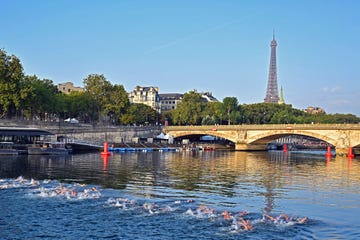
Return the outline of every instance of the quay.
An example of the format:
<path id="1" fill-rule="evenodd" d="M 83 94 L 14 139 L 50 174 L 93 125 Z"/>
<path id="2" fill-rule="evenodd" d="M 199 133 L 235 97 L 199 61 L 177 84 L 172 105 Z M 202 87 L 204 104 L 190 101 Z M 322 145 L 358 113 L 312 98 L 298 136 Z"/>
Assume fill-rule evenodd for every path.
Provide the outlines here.
<path id="1" fill-rule="evenodd" d="M 36 128 L 14 127 L 0 127 L 0 145 L 5 147 L 0 149 L 0 155 L 19 154 L 33 154 L 33 152 L 36 152 L 44 154 L 61 154 L 83 150 L 86 151 L 96 150 L 100 150 L 102 146 L 98 145 L 74 140 L 68 140 L 64 141 L 61 137 L 57 137 L 56 141 L 52 138 L 56 135 L 49 131 L 41 129 Z M 55 143 L 62 143 L 61 149 L 57 147 L 51 151 L 44 151 L 46 150 L 50 150 L 50 145 L 55 145 Z M 39 144 L 42 147 L 38 147 Z M 45 147 L 46 142 L 47 146 Z M 39 151 L 35 150 L 38 149 Z"/>

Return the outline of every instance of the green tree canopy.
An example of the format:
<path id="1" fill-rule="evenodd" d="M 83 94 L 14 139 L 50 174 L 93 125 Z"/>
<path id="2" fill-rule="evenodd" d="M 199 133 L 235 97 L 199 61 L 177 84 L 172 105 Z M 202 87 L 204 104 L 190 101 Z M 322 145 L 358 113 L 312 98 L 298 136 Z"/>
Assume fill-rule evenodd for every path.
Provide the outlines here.
<path id="1" fill-rule="evenodd" d="M 110 97 L 112 85 L 111 84 L 108 80 L 106 80 L 105 76 L 101 74 L 89 74 L 83 81 L 85 91 L 91 95 L 95 100 L 98 104 L 96 105 L 98 108 L 97 110 L 100 115 L 104 115 L 105 105 Z"/>
<path id="2" fill-rule="evenodd" d="M 143 104 L 134 103 L 130 105 L 130 107 L 126 113 L 121 116 L 121 122 L 124 124 L 136 124 L 136 125 L 153 123 L 156 121 L 157 115 L 156 111 L 149 106 Z"/>
<path id="3" fill-rule="evenodd" d="M 104 104 L 104 113 L 109 116 L 110 116 L 112 122 L 115 123 L 120 123 L 121 117 L 121 115 L 125 113 L 128 109 L 130 106 L 130 104 L 128 96 L 123 86 L 124 85 L 115 85 L 110 88 L 108 93 L 106 95 L 106 101 L 102 104 Z"/>
<path id="4" fill-rule="evenodd" d="M 174 124 L 181 125 L 187 124 L 194 125 L 200 125 L 202 120 L 203 115 L 203 111 L 205 107 L 205 104 L 202 99 L 201 94 L 197 92 L 195 90 L 184 94 L 183 98 L 179 104 L 178 102 L 177 108 L 173 110 L 171 115 Z"/>
<path id="5" fill-rule="evenodd" d="M 225 97 L 223 100 L 223 109 L 224 115 L 225 115 L 227 120 L 227 124 L 229 125 L 232 123 L 236 123 L 239 116 L 240 115 L 238 109 L 239 111 L 238 101 L 236 97 Z"/>
<path id="6" fill-rule="evenodd" d="M 50 116 L 51 114 L 55 114 L 57 111 L 57 97 L 58 91 L 56 87 L 51 80 L 47 79 L 40 80 L 37 76 L 33 75 L 34 76 L 25 76 L 25 84 L 27 93 L 25 98 L 23 102 L 23 109 L 26 115 L 31 118 L 36 116 L 43 120 Z"/>
<path id="7" fill-rule="evenodd" d="M 18 111 L 21 106 L 22 100 L 27 96 L 27 90 L 23 88 L 24 84 L 23 79 L 24 75 L 23 72 L 23 68 L 19 59 L 13 55 L 9 57 L 5 51 L 0 49 L 0 116 L 1 118 L 10 114 L 14 114 Z"/>

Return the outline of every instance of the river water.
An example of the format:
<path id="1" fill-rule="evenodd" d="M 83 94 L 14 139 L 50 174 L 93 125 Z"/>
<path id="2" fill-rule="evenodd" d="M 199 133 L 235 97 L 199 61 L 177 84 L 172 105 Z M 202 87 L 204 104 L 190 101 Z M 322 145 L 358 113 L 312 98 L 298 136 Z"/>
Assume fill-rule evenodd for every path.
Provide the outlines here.
<path id="1" fill-rule="evenodd" d="M 214 151 L 212 152 L 177 152 L 123 153 L 115 154 L 106 159 L 102 158 L 99 153 L 72 155 L 66 157 L 46 156 L 38 156 L 0 157 L 0 239 L 256 239 L 360 239 L 360 159 L 335 158 L 327 159 L 322 155 L 298 154 L 290 152 L 242 152 Z M 276 217 L 283 213 L 289 216 L 289 220 L 270 220 L 265 214 Z M 241 223 L 242 218 L 253 227 L 246 230 Z M 226 219 L 222 213 L 226 210 L 230 213 L 230 219 Z M 203 211 L 207 208 L 212 211 Z"/>

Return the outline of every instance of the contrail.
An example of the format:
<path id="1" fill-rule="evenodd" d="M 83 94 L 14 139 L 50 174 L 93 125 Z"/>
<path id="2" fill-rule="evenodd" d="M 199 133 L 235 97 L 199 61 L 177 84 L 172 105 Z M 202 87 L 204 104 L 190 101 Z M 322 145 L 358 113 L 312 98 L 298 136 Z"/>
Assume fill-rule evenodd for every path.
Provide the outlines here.
<path id="1" fill-rule="evenodd" d="M 213 32 L 226 27 L 240 21 L 241 20 L 234 20 L 236 21 L 229 22 L 219 25 L 217 25 L 211 28 L 195 33 L 189 35 L 164 44 L 157 47 L 153 48 L 149 50 L 144 53 L 145 55 L 153 53 L 161 50 L 175 45 L 189 40 L 196 37 L 200 36 L 207 33 Z"/>

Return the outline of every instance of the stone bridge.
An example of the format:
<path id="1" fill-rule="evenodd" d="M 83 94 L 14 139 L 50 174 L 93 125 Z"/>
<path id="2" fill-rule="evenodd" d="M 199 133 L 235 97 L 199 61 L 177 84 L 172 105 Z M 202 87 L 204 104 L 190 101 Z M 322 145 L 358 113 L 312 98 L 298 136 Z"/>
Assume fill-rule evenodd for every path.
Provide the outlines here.
<path id="1" fill-rule="evenodd" d="M 193 135 L 209 135 L 223 138 L 235 143 L 235 150 L 266 150 L 268 143 L 281 137 L 292 135 L 300 135 L 313 137 L 324 141 L 336 147 L 336 154 L 345 155 L 350 147 L 360 147 L 360 124 L 285 124 L 267 124 L 265 125 L 236 125 L 192 126 L 168 126 L 164 127 L 163 132 L 175 138 Z"/>

